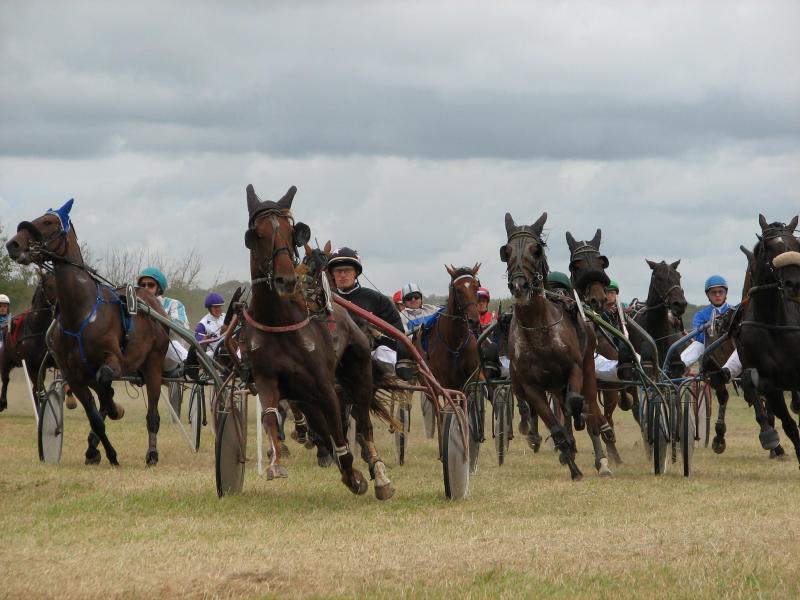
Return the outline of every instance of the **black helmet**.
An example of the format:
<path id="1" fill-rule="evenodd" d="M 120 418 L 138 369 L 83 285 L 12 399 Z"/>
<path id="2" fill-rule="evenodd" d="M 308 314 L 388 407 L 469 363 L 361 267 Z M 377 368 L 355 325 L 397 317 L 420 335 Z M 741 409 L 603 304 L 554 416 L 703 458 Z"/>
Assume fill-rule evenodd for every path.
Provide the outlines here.
<path id="1" fill-rule="evenodd" d="M 334 249 L 330 256 L 327 267 L 329 271 L 338 266 L 352 266 L 356 271 L 357 278 L 362 272 L 362 267 L 359 254 L 354 250 L 348 247 Z"/>

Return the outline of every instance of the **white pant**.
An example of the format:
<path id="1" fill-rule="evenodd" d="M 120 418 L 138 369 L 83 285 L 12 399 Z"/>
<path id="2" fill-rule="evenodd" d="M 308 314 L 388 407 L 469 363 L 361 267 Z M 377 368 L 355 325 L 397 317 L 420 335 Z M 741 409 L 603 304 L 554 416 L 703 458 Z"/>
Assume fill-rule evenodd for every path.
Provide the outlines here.
<path id="1" fill-rule="evenodd" d="M 187 350 L 183 345 L 176 341 L 170 340 L 167 352 L 164 361 L 163 370 L 170 371 L 180 366 L 185 360 L 188 354 Z"/>
<path id="2" fill-rule="evenodd" d="M 372 356 L 378 360 L 382 362 L 387 363 L 392 365 L 396 365 L 397 359 L 397 353 L 393 350 L 386 346 L 380 345 L 372 352 Z"/>
<path id="3" fill-rule="evenodd" d="M 725 363 L 724 368 L 728 368 L 732 379 L 740 376 L 743 370 L 743 367 L 739 358 L 738 350 L 734 350 L 734 351 Z"/>
<path id="4" fill-rule="evenodd" d="M 618 382 L 619 380 L 617 373 L 618 360 L 609 359 L 599 354 L 595 354 L 594 361 L 596 378 L 603 381 L 609 381 Z"/>
<path id="5" fill-rule="evenodd" d="M 681 360 L 686 366 L 688 368 L 700 359 L 705 349 L 704 344 L 696 340 L 694 340 L 680 355 Z"/>

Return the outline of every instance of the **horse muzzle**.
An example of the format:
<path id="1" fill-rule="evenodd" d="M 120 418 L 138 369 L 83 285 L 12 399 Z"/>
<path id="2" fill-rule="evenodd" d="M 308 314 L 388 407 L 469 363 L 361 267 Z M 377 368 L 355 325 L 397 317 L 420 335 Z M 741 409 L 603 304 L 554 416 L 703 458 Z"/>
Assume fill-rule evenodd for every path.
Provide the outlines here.
<path id="1" fill-rule="evenodd" d="M 6 243 L 6 248 L 10 257 L 19 264 L 24 265 L 29 265 L 32 261 L 31 255 L 28 247 L 23 248 L 17 241 L 13 239 Z"/>

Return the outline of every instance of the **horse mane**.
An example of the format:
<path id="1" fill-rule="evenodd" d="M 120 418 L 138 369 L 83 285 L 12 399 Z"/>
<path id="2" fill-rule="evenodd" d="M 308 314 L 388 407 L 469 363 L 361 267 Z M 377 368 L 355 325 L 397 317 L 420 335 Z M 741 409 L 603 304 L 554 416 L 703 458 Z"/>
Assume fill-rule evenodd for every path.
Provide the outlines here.
<path id="1" fill-rule="evenodd" d="M 474 267 L 461 266 L 455 269 L 453 276 L 453 279 L 463 275 L 472 275 Z"/>

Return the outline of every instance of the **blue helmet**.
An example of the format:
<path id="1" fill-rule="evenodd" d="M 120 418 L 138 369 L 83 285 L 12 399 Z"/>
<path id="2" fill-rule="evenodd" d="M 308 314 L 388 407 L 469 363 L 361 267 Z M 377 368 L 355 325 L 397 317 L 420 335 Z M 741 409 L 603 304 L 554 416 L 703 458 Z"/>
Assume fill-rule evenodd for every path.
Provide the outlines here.
<path id="1" fill-rule="evenodd" d="M 218 293 L 212 292 L 206 296 L 204 305 L 207 309 L 213 306 L 221 306 L 225 304 L 224 298 Z"/>
<path id="2" fill-rule="evenodd" d="M 724 287 L 727 291 L 728 287 L 727 282 L 724 277 L 715 274 L 711 276 L 706 280 L 705 285 L 705 291 L 707 292 L 710 288 L 717 287 Z"/>
<path id="3" fill-rule="evenodd" d="M 137 278 L 137 285 L 143 277 L 148 277 L 156 281 L 160 289 L 160 293 L 163 294 L 166 290 L 168 286 L 166 277 L 161 270 L 155 267 L 147 267 L 141 271 Z"/>

